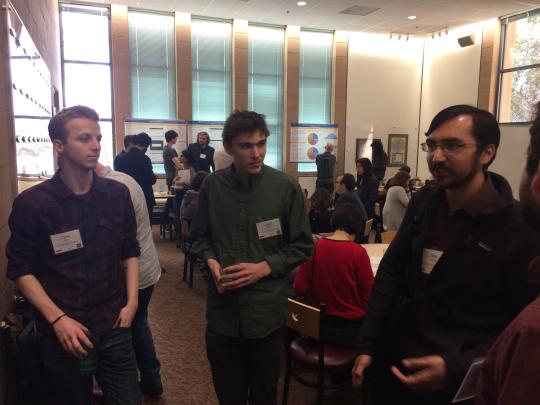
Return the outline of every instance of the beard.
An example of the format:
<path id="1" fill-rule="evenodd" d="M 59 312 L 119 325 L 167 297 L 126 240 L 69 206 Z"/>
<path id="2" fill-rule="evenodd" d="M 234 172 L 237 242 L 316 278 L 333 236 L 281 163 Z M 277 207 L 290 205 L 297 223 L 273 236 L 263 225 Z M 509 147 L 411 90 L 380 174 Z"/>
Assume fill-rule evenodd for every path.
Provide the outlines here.
<path id="1" fill-rule="evenodd" d="M 457 174 L 443 162 L 439 163 L 429 163 L 429 169 L 432 174 L 436 184 L 446 189 L 453 189 L 458 188 L 468 183 L 476 176 L 478 168 L 478 161 L 466 174 Z M 437 175 L 439 173 L 445 175 L 448 180 L 440 181 Z"/>

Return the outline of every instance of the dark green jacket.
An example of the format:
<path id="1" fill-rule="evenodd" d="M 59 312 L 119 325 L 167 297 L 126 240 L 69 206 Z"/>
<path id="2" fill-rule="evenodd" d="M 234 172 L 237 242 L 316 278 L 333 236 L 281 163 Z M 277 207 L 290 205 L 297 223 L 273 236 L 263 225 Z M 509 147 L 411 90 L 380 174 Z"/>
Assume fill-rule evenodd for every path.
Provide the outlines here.
<path id="1" fill-rule="evenodd" d="M 288 175 L 263 165 L 261 172 L 251 177 L 249 187 L 244 186 L 234 172 L 234 166 L 216 172 L 207 177 L 200 190 L 197 213 L 191 225 L 191 237 L 194 241 L 192 251 L 206 260 L 212 258 L 217 260 L 225 267 L 242 262 L 268 262 L 272 270 L 272 274 L 245 288 L 218 294 L 213 282 L 209 282 L 207 309 L 208 328 L 220 334 L 250 338 L 262 338 L 281 327 L 286 319 L 286 301 L 288 290 L 288 273 L 310 256 L 313 245 L 308 218 L 305 209 L 303 193 L 297 182 Z M 279 218 L 282 230 L 282 235 L 259 240 L 256 223 Z"/>

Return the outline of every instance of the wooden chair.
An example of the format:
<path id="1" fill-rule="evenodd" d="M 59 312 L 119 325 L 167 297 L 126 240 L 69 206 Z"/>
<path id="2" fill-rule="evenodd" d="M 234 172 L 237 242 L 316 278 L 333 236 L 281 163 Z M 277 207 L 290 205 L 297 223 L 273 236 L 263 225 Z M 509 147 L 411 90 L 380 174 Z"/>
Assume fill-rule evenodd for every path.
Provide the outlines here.
<path id="1" fill-rule="evenodd" d="M 303 335 L 292 340 L 286 349 L 286 370 L 282 402 L 283 405 L 288 404 L 288 395 L 291 376 L 301 384 L 317 389 L 317 404 L 321 404 L 324 391 L 343 387 L 349 384 L 351 380 L 350 375 L 352 367 L 356 358 L 356 353 L 353 349 L 341 348 L 331 345 L 325 344 L 323 331 L 324 329 L 325 305 L 321 304 L 318 309 L 288 298 L 288 305 L 287 328 Z M 316 373 L 316 380 L 307 380 L 296 371 L 299 366 Z M 336 382 L 329 381 L 325 385 L 325 377 L 331 374 L 334 381 L 336 376 L 344 376 Z"/>
<path id="2" fill-rule="evenodd" d="M 189 237 L 189 232 L 190 220 L 181 217 L 180 222 L 180 229 L 181 229 L 179 242 L 179 246 L 184 254 L 184 261 L 182 281 L 187 281 L 190 288 L 192 288 L 193 284 L 193 277 L 194 267 L 198 260 L 196 256 L 191 252 L 191 240 Z"/>
<path id="3" fill-rule="evenodd" d="M 396 235 L 397 233 L 397 231 L 387 231 L 382 233 L 381 234 L 381 239 L 382 243 L 386 244 L 390 244 Z"/>

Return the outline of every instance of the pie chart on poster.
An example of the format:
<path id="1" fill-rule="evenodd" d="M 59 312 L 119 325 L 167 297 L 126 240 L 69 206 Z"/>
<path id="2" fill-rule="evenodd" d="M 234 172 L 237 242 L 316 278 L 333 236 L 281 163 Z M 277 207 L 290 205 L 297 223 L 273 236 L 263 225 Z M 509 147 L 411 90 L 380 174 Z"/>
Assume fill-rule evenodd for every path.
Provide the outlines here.
<path id="1" fill-rule="evenodd" d="M 311 145 L 314 145 L 318 143 L 318 137 L 317 133 L 309 133 L 307 136 L 308 143 Z"/>
<path id="2" fill-rule="evenodd" d="M 317 155 L 319 154 L 318 149 L 314 147 L 309 147 L 307 151 L 307 157 L 311 160 L 315 160 Z"/>

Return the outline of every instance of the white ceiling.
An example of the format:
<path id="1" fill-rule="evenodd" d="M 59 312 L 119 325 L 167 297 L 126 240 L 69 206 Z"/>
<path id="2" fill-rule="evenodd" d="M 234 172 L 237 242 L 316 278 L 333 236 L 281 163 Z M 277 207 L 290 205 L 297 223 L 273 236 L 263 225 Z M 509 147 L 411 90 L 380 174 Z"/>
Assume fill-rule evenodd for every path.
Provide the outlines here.
<path id="1" fill-rule="evenodd" d="M 454 27 L 482 21 L 540 7 L 540 0 L 328 0 L 306 0 L 308 4 L 303 7 L 298 7 L 295 0 L 112 0 L 116 4 L 121 4 L 136 8 L 171 12 L 176 11 L 189 13 L 200 16 L 231 19 L 235 18 L 261 23 L 283 25 L 297 25 L 302 27 L 326 30 L 336 30 L 386 33 L 393 32 L 419 34 L 426 34 Z M 340 11 L 355 6 L 379 8 L 378 10 L 366 16 L 340 14 Z M 417 19 L 413 21 L 406 19 L 410 15 L 416 15 Z M 101 0 L 102 3 L 111 3 L 111 0 Z"/>

